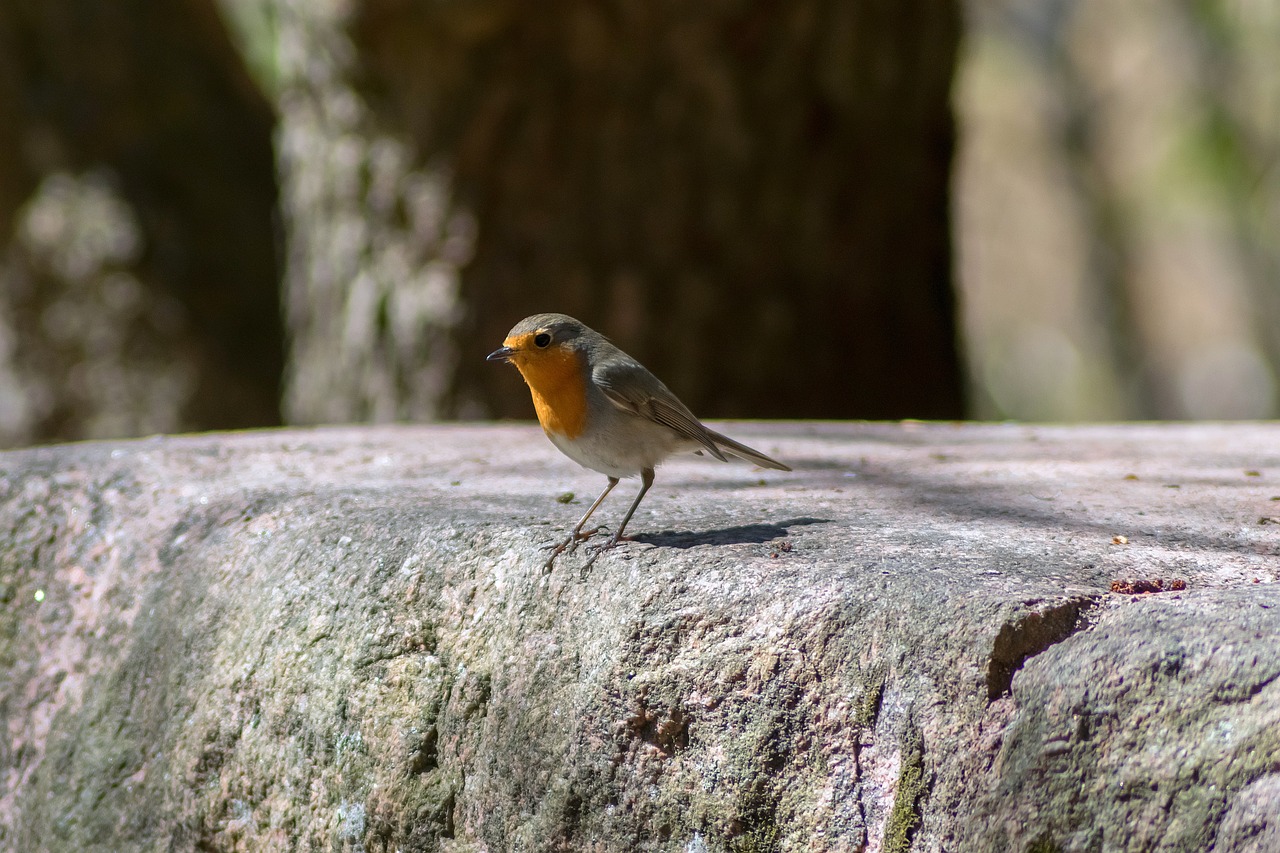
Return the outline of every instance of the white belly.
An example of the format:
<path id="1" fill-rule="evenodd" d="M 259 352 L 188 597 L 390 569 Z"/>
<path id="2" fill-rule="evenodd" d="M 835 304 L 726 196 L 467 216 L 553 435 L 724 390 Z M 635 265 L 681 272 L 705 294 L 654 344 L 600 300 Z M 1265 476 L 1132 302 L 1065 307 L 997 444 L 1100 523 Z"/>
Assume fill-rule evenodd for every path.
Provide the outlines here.
<path id="1" fill-rule="evenodd" d="M 679 436 L 667 427 L 635 417 L 633 423 L 628 423 L 623 430 L 614 422 L 580 437 L 576 441 L 548 432 L 548 436 L 560 451 L 584 467 L 610 477 L 625 478 L 639 475 L 642 469 L 655 467 L 673 453 L 694 449 L 695 443 Z"/>

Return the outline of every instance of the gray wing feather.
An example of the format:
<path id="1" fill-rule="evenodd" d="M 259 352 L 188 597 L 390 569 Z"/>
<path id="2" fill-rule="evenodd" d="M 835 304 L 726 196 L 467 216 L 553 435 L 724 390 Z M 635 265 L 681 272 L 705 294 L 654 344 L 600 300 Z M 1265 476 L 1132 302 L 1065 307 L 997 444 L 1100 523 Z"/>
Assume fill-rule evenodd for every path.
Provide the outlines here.
<path id="1" fill-rule="evenodd" d="M 709 436 L 724 451 L 741 459 L 762 467 L 785 471 L 792 471 L 790 467 L 769 457 L 764 454 L 710 429 L 707 429 Z"/>
<path id="2" fill-rule="evenodd" d="M 727 461 L 708 430 L 668 388 L 638 363 L 631 361 L 614 360 L 609 364 L 598 367 L 593 371 L 593 379 L 610 401 L 619 408 L 668 427 L 680 435 L 698 443 L 712 455 L 722 461 Z"/>
<path id="3" fill-rule="evenodd" d="M 592 378 L 612 404 L 623 410 L 668 427 L 680 435 L 699 443 L 709 454 L 722 461 L 726 461 L 726 453 L 762 467 L 790 472 L 790 467 L 758 451 L 706 427 L 691 412 L 664 384 L 637 362 L 625 356 L 612 358 L 607 365 L 595 368 Z"/>

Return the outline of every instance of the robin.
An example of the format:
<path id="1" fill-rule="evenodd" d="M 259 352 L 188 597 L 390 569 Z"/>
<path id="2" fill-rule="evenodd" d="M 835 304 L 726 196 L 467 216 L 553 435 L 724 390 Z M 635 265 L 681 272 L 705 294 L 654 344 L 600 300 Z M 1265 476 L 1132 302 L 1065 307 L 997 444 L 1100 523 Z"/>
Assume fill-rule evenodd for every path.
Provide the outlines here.
<path id="1" fill-rule="evenodd" d="M 556 556 L 601 531 L 601 526 L 584 532 L 587 521 L 622 477 L 641 476 L 641 488 L 620 526 L 600 551 L 614 547 L 623 537 L 624 529 L 654 481 L 655 467 L 675 452 L 705 452 L 723 462 L 730 455 L 766 468 L 789 471 L 790 467 L 704 426 L 658 378 L 603 336 L 572 317 L 547 312 L 527 317 L 512 328 L 502 347 L 487 356 L 487 360 L 514 363 L 529 386 L 538 419 L 551 442 L 570 459 L 609 478 L 606 486 L 573 528 L 568 538 L 556 544 L 544 568 L 549 571 Z"/>

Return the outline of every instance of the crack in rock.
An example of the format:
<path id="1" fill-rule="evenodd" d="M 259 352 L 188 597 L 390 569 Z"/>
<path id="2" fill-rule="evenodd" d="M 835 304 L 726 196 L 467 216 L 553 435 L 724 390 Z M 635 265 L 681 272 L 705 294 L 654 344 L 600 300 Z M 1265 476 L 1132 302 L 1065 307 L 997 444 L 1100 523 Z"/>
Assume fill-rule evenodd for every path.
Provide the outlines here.
<path id="1" fill-rule="evenodd" d="M 993 701 L 1009 693 L 1014 675 L 1026 661 L 1087 627 L 1086 614 L 1098 604 L 1097 597 L 1078 597 L 1065 600 L 1044 608 L 1023 614 L 1004 623 L 994 641 L 988 664 L 987 677 L 988 701 Z"/>

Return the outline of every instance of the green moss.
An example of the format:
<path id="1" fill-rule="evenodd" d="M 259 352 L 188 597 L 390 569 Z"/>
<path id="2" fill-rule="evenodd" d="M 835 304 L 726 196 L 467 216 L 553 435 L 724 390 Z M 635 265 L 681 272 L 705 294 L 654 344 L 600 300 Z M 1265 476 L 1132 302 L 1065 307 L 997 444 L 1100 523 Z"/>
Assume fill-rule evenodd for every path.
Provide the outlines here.
<path id="1" fill-rule="evenodd" d="M 733 853 L 771 853 L 779 848 L 781 831 L 777 824 L 779 793 L 775 785 L 777 772 L 785 760 L 781 744 L 781 732 L 776 729 L 768 729 L 757 734 L 752 751 L 754 762 L 748 782 L 738 792 L 733 810 L 735 822 L 742 832 L 731 839 L 729 847 Z"/>
<path id="2" fill-rule="evenodd" d="M 779 849 L 780 837 L 780 830 L 774 823 L 767 826 L 758 827 L 732 840 L 729 847 L 733 853 L 773 853 Z"/>
<path id="3" fill-rule="evenodd" d="M 1042 835 L 1033 842 L 1027 849 L 1027 853 L 1062 853 L 1062 848 L 1047 835 Z"/>
<path id="4" fill-rule="evenodd" d="M 913 835 L 921 820 L 920 801 L 926 791 L 922 745 L 918 734 L 911 730 L 904 739 L 901 764 L 894 804 L 886 824 L 882 849 L 886 853 L 908 853 Z"/>
<path id="5" fill-rule="evenodd" d="M 874 727 L 878 717 L 886 681 L 886 672 L 883 664 L 876 664 L 863 678 L 863 688 L 861 698 L 853 716 L 853 721 L 858 730 L 866 730 Z"/>

